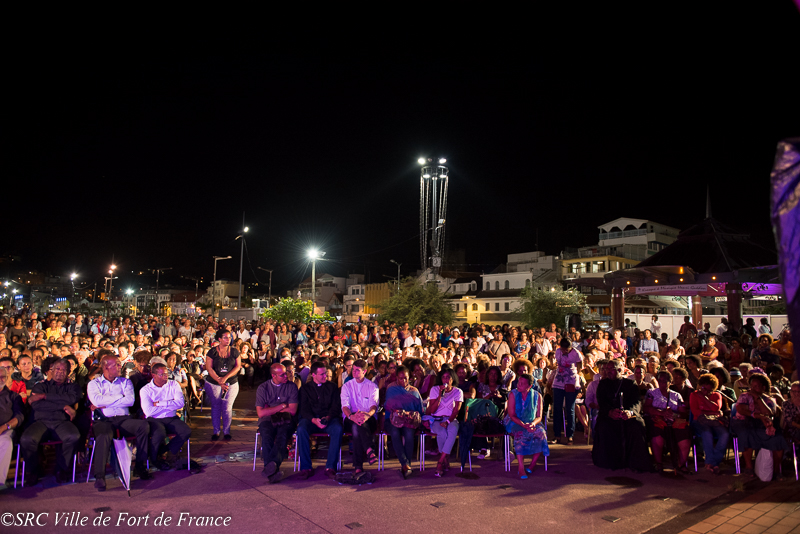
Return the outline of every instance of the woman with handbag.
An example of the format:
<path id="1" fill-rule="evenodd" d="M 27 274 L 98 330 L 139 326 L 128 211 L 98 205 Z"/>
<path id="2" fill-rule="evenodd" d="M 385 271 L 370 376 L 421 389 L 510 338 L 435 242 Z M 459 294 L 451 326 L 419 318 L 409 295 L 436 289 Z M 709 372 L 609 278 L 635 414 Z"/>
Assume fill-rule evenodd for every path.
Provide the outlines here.
<path id="1" fill-rule="evenodd" d="M 508 400 L 508 415 L 506 421 L 506 430 L 513 435 L 514 443 L 514 449 L 518 463 L 518 473 L 521 479 L 525 479 L 535 470 L 538 459 L 542 454 L 549 455 L 546 430 L 543 424 L 543 404 L 541 394 L 532 388 L 533 378 L 530 374 L 524 373 L 519 376 L 516 389 L 512 390 Z M 533 455 L 528 469 L 524 464 L 525 455 Z"/>
<path id="2" fill-rule="evenodd" d="M 727 425 L 723 417 L 723 397 L 717 390 L 720 382 L 714 374 L 707 373 L 700 376 L 698 383 L 698 389 L 690 395 L 690 406 L 693 417 L 692 428 L 697 436 L 701 438 L 705 455 L 705 466 L 707 470 L 715 474 L 721 474 L 719 465 L 723 460 L 729 437 Z"/>
<path id="3" fill-rule="evenodd" d="M 405 480 L 411 475 L 410 460 L 413 456 L 415 435 L 416 429 L 420 424 L 423 413 L 422 399 L 417 389 L 409 384 L 409 376 L 408 369 L 401 365 L 394 372 L 395 382 L 387 388 L 384 407 L 389 424 L 387 429 L 390 436 L 393 447 L 401 465 L 401 475 Z"/>
<path id="4" fill-rule="evenodd" d="M 427 415 L 432 417 L 425 423 L 437 437 L 437 444 L 440 457 L 437 466 L 436 477 L 442 477 L 445 471 L 449 469 L 449 462 L 447 458 L 451 452 L 458 434 L 459 423 L 456 419 L 464 399 L 464 393 L 456 385 L 458 381 L 455 371 L 450 368 L 441 370 L 438 376 L 438 384 L 431 389 L 427 411 Z"/>
<path id="5" fill-rule="evenodd" d="M 572 444 L 575 425 L 575 405 L 577 398 L 578 389 L 580 385 L 577 365 L 582 365 L 582 355 L 573 348 L 569 338 L 563 337 L 559 344 L 560 348 L 555 351 L 555 360 L 557 367 L 555 376 L 552 383 L 554 416 L 554 426 L 555 442 L 559 441 L 563 430 L 565 429 L 566 444 Z M 564 421 L 566 415 L 566 424 Z"/>
<path id="6" fill-rule="evenodd" d="M 652 424 L 650 431 L 652 449 L 657 471 L 662 472 L 662 458 L 664 446 L 669 443 L 678 450 L 671 453 L 676 473 L 686 474 L 690 473 L 686 465 L 691 444 L 691 437 L 688 424 L 688 409 L 682 396 L 677 392 L 670 389 L 673 377 L 668 371 L 659 371 L 656 377 L 659 387 L 648 391 L 644 405 L 645 411 L 651 416 Z"/>
<path id="7" fill-rule="evenodd" d="M 780 415 L 780 409 L 769 395 L 771 388 L 771 381 L 765 374 L 755 373 L 748 378 L 750 388 L 738 398 L 736 406 L 736 414 L 731 421 L 731 430 L 736 434 L 745 464 L 745 474 L 754 476 L 753 453 L 754 449 L 765 449 L 773 452 L 773 467 L 776 478 L 780 478 L 780 466 L 784 451 L 787 447 L 787 443 L 782 434 L 776 431 L 775 418 Z"/>

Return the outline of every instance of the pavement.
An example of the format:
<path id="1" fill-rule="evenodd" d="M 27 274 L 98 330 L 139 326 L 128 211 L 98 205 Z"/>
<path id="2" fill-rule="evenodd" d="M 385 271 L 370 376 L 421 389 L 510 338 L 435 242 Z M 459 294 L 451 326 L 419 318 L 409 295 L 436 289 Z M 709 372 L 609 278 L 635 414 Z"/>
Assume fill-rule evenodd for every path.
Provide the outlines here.
<path id="1" fill-rule="evenodd" d="M 525 532 L 615 534 L 641 533 L 662 534 L 695 533 L 800 534 L 800 486 L 790 472 L 783 482 L 766 483 L 734 475 L 732 464 L 721 477 L 701 472 L 690 476 L 605 471 L 592 466 L 589 447 L 579 431 L 572 446 L 552 445 L 547 473 L 542 464 L 528 480 L 519 480 L 514 463 L 511 472 L 505 472 L 499 457 L 480 461 L 473 455 L 473 473 L 460 473 L 457 460 L 450 463 L 456 467 L 441 478 L 434 477 L 435 460 L 428 462 L 424 473 L 417 469 L 408 481 L 399 475 L 399 465 L 391 453 L 382 472 L 371 466 L 377 482 L 362 486 L 339 485 L 323 476 L 326 440 L 320 440 L 320 451 L 315 460 L 316 474 L 306 482 L 292 473 L 292 461 L 283 462 L 284 480 L 272 485 L 260 476 L 261 460 L 253 471 L 253 451 L 257 420 L 254 407 L 255 390 L 242 390 L 236 400 L 231 442 L 211 442 L 210 409 L 192 411 L 192 456 L 205 464 L 202 474 L 192 475 L 186 471 L 154 472 L 152 481 L 133 480 L 130 498 L 119 481 L 109 479 L 106 493 L 97 493 L 84 474 L 79 483 L 56 486 L 53 476 L 44 477 L 37 486 L 0 491 L 0 531 L 4 533 L 36 528 L 44 532 L 61 531 L 65 521 L 69 532 L 90 532 L 106 526 L 124 530 L 147 529 L 176 528 L 194 532 L 219 532 L 220 528 L 232 528 L 239 532 L 267 532 L 316 533 L 383 532 L 468 531 L 472 533 Z M 346 444 L 343 448 L 344 470 L 352 469 Z"/>

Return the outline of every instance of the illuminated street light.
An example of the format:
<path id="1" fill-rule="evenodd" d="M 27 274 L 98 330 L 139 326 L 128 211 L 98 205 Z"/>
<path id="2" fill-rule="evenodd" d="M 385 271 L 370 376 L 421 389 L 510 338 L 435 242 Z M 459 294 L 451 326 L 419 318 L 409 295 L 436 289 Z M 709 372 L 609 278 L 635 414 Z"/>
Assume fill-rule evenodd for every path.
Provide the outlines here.
<path id="1" fill-rule="evenodd" d="M 131 289 L 127 289 L 126 292 L 126 294 L 130 296 L 131 295 L 135 292 Z"/>
<path id="2" fill-rule="evenodd" d="M 419 159 L 422 166 L 420 176 L 420 259 L 423 270 L 430 268 L 434 273 L 438 273 L 441 268 L 445 239 L 444 223 L 446 216 L 449 179 L 449 168 L 443 165 L 447 161 L 444 157 Z"/>
<path id="3" fill-rule="evenodd" d="M 418 159 L 418 163 L 421 165 L 424 165 L 426 163 L 426 159 L 421 157 Z"/>

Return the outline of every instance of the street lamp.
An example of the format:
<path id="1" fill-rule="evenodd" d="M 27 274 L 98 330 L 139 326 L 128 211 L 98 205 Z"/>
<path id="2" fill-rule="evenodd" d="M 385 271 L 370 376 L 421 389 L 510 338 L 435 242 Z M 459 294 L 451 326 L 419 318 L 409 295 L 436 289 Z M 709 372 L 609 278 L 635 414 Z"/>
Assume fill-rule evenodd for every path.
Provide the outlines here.
<path id="1" fill-rule="evenodd" d="M 244 239 L 244 234 L 249 231 L 249 227 L 244 225 L 244 212 L 243 215 L 243 226 L 242 233 L 237 236 L 236 239 L 237 240 L 241 238 L 240 266 L 239 279 L 238 307 L 238 309 L 241 309 L 242 285 L 242 273 L 243 261 Z"/>
<path id="2" fill-rule="evenodd" d="M 444 226 L 446 217 L 449 179 L 449 168 L 444 165 L 447 161 L 445 157 L 435 158 L 419 158 L 418 162 L 421 166 L 420 177 L 420 259 L 423 270 L 430 267 L 436 274 L 440 271 L 442 264 L 442 255 L 444 250 L 445 234 Z M 429 237 L 428 231 L 433 232 Z"/>
<path id="3" fill-rule="evenodd" d="M 222 260 L 231 259 L 232 256 L 223 257 L 219 256 L 214 256 L 214 271 L 212 287 L 212 317 L 216 311 L 216 304 L 215 300 L 216 290 L 216 281 L 217 265 L 217 261 Z"/>
<path id="4" fill-rule="evenodd" d="M 269 281 L 269 289 L 268 304 L 268 308 L 271 308 L 271 286 L 272 274 L 273 270 L 271 269 L 267 269 L 260 267 L 256 267 L 259 269 L 264 271 L 269 272 L 270 276 Z"/>
<path id="5" fill-rule="evenodd" d="M 317 249 L 310 249 L 308 252 L 308 256 L 312 261 L 312 286 L 311 290 L 312 306 L 312 314 L 313 314 L 316 302 L 315 295 L 315 266 L 317 259 L 322 260 L 326 253 L 322 252 Z"/>
<path id="6" fill-rule="evenodd" d="M 390 262 L 396 264 L 398 269 L 397 282 L 397 289 L 399 293 L 400 270 L 401 264 L 392 259 L 390 259 Z"/>
<path id="7" fill-rule="evenodd" d="M 75 273 L 72 273 L 70 277 L 71 282 L 72 286 L 72 291 L 71 300 L 70 298 L 71 304 L 74 302 L 75 298 L 75 293 L 74 280 L 79 276 Z M 70 311 L 74 311 L 74 307 L 72 304 L 70 307 Z"/>

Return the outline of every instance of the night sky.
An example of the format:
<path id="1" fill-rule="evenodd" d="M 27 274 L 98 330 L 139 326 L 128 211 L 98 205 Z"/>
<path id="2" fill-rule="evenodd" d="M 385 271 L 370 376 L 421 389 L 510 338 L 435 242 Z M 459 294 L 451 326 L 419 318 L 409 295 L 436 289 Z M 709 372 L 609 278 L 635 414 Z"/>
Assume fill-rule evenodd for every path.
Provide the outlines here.
<path id="1" fill-rule="evenodd" d="M 368 39 L 336 33 L 277 38 L 242 33 L 233 38 L 199 35 L 146 40 L 46 32 L 6 53 L 6 195 L 2 253 L 21 257 L 20 269 L 66 275 L 76 270 L 85 284 L 101 279 L 113 256 L 122 275 L 115 288 L 154 283 L 154 277 L 131 277 L 129 271 L 173 267 L 161 280 L 180 284 L 180 276 L 211 278 L 214 255 L 235 257 L 220 263 L 218 277 L 237 279 L 242 212 L 248 227 L 244 281 L 268 280 L 258 266 L 274 270 L 273 295 L 282 293 L 311 273 L 304 251 L 314 245 L 328 253 L 318 270 L 368 273 L 370 282 L 382 282 L 397 272 L 389 258 L 402 262 L 404 276 L 419 268 L 419 156 L 447 157 L 451 173 L 446 246 L 466 250 L 466 271 L 490 271 L 510 253 L 530 251 L 537 247 L 549 254 L 597 242 L 598 225 L 622 216 L 648 219 L 685 229 L 705 218 L 706 186 L 711 187 L 713 216 L 769 241 L 769 176 L 778 140 L 800 133 L 797 94 L 798 13 L 791 1 L 754 3 L 741 12 L 637 13 L 639 24 L 610 16 L 585 32 L 563 22 L 536 21 L 523 29 L 506 32 L 452 28 L 446 39 L 424 39 L 418 34 L 372 32 Z"/>

